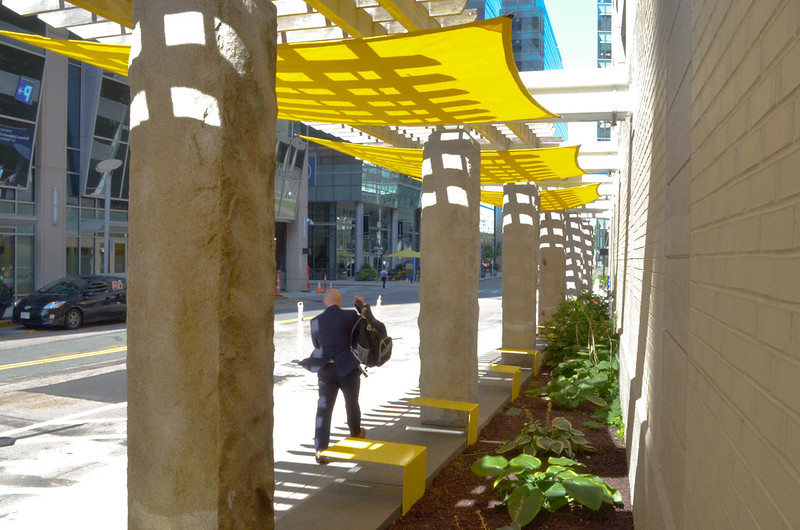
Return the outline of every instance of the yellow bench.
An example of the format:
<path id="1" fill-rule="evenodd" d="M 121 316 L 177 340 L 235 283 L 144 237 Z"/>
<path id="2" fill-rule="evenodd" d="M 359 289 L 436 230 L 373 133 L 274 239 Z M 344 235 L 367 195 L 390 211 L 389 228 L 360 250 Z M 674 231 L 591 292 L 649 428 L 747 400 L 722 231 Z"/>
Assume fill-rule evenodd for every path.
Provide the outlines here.
<path id="1" fill-rule="evenodd" d="M 519 396 L 520 388 L 520 378 L 521 366 L 515 366 L 495 364 L 490 364 L 488 370 L 491 372 L 503 373 L 512 375 L 511 401 L 515 400 Z"/>
<path id="2" fill-rule="evenodd" d="M 529 350 L 517 349 L 501 348 L 497 348 L 496 351 L 500 353 L 519 355 L 525 356 L 530 355 L 534 356 L 533 365 L 534 376 L 538 376 L 539 370 L 539 350 Z"/>
<path id="3" fill-rule="evenodd" d="M 554 337 L 553 329 L 556 329 L 552 326 L 548 326 L 538 325 L 537 328 L 537 335 L 546 338 L 550 338 Z"/>
<path id="4" fill-rule="evenodd" d="M 323 455 L 332 458 L 401 466 L 403 470 L 402 501 L 401 513 L 405 515 L 413 504 L 422 497 L 425 490 L 426 476 L 426 448 L 421 446 L 356 438 L 346 438 L 320 453 Z"/>
<path id="5" fill-rule="evenodd" d="M 474 403 L 423 397 L 415 397 L 408 401 L 409 404 L 464 411 L 468 412 L 468 420 L 467 443 L 468 446 L 477 442 L 478 422 L 478 415 L 479 405 Z"/>

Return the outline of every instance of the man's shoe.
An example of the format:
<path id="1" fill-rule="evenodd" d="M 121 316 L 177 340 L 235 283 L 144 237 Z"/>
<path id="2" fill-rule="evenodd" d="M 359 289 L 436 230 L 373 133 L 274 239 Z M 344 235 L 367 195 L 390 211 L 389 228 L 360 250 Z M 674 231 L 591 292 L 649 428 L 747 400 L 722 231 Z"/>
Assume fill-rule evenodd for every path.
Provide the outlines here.
<path id="1" fill-rule="evenodd" d="M 359 434 L 356 436 L 354 437 L 357 438 L 364 439 L 366 436 L 366 430 L 363 428 L 361 428 Z"/>
<path id="2" fill-rule="evenodd" d="M 321 465 L 326 465 L 329 463 L 329 459 L 327 456 L 321 455 L 321 451 L 317 451 L 316 454 L 315 459 L 316 457 L 316 462 Z"/>

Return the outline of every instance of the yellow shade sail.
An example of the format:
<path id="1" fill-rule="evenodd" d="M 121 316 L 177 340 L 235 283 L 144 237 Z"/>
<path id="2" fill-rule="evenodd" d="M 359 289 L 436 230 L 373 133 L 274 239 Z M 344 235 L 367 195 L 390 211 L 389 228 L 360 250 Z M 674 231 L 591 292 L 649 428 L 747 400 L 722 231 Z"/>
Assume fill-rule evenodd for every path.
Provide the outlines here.
<path id="1" fill-rule="evenodd" d="M 98 43 L 91 41 L 54 39 L 31 34 L 22 33 L 0 30 L 0 34 L 28 44 L 58 53 L 77 60 L 91 64 L 127 77 L 130 46 L 126 45 Z"/>
<path id="2" fill-rule="evenodd" d="M 567 178 L 587 174 L 577 163 L 578 146 L 538 149 L 524 149 L 503 151 L 485 150 L 481 151 L 481 184 L 501 184 L 513 182 L 526 182 Z M 423 156 L 421 149 L 398 148 L 355 144 L 302 136 L 303 138 L 396 172 L 421 180 Z"/>
<path id="3" fill-rule="evenodd" d="M 507 16 L 454 27 L 385 36 L 315 43 L 283 44 L 277 47 L 276 91 L 279 119 L 358 125 L 404 125 L 408 126 L 526 121 L 555 117 L 534 100 L 521 81 L 513 61 L 510 38 L 511 21 Z M 54 51 L 126 76 L 129 47 L 83 41 L 68 41 L 4 31 L 1 34 Z M 99 3 L 120 6 L 127 2 L 107 0 Z"/>
<path id="4" fill-rule="evenodd" d="M 591 185 L 540 191 L 540 205 L 541 211 L 556 211 L 574 208 L 588 204 L 599 198 L 600 194 L 598 192 L 599 184 L 591 184 Z M 503 207 L 503 192 L 488 191 L 482 190 L 480 202 L 498 207 Z"/>
<path id="5" fill-rule="evenodd" d="M 133 0 L 70 0 L 70 3 L 99 15 L 107 19 L 118 23 L 129 28 L 133 28 Z"/>

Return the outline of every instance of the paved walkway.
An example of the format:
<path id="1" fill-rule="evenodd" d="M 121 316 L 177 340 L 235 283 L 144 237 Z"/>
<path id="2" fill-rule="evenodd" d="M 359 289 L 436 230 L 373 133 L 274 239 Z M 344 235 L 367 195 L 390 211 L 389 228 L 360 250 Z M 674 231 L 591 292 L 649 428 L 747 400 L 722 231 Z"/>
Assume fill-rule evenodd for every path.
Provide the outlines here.
<path id="1" fill-rule="evenodd" d="M 333 463 L 323 467 L 314 462 L 313 429 L 317 395 L 317 377 L 291 362 L 305 356 L 311 351 L 308 317 L 322 309 L 322 293 L 288 293 L 275 303 L 291 309 L 301 300 L 307 309 L 306 319 L 298 325 L 296 311 L 275 315 L 274 426 L 275 495 L 276 525 L 278 529 L 328 528 L 353 530 L 383 528 L 399 517 L 401 506 L 401 471 L 392 466 Z M 86 461 L 86 473 L 65 475 L 63 487 L 54 486 L 29 488 L 27 484 L 8 490 L 27 494 L 1 525 L 10 528 L 41 528 L 63 523 L 79 523 L 84 528 L 125 529 L 127 460 L 122 441 L 126 438 L 125 402 L 97 408 L 97 402 L 75 402 L 76 411 L 82 414 L 85 408 L 96 418 L 77 429 L 69 439 L 52 434 L 39 436 L 36 443 L 18 444 L 5 450 L 18 451 L 29 445 L 34 458 L 14 463 L 34 470 L 63 458 L 66 450 L 71 462 L 79 452 Z M 385 292 L 378 282 L 334 281 L 334 285 L 342 291 L 344 300 L 351 300 L 353 294 L 363 294 L 389 330 L 395 341 L 392 359 L 362 380 L 361 403 L 364 426 L 370 439 L 407 443 L 427 446 L 427 484 L 442 467 L 465 448 L 465 434 L 421 432 L 407 427 L 419 427 L 419 410 L 406 404 L 409 398 L 418 395 L 419 361 L 418 303 L 395 304 L 391 301 L 414 298 L 409 291 L 419 289 L 419 283 L 388 282 Z M 478 344 L 480 374 L 480 425 L 484 425 L 510 397 L 510 380 L 487 376 L 485 366 L 499 358 L 493 349 L 501 344 L 502 315 L 499 282 L 481 283 L 480 316 Z M 346 436 L 344 403 L 341 397 L 334 409 L 332 443 Z M 124 376 L 124 367 L 107 367 L 105 376 Z M 96 431 L 96 420 L 106 430 Z M 376 308 L 379 295 L 384 302 Z"/>
<path id="2" fill-rule="evenodd" d="M 285 377 L 275 385 L 275 491 L 276 529 L 319 528 L 365 530 L 384 528 L 400 517 L 402 476 L 400 468 L 388 465 L 335 462 L 323 467 L 314 463 L 313 436 L 313 420 L 316 404 L 316 375 L 277 360 L 283 358 L 282 349 L 292 349 L 292 344 L 276 341 L 276 377 Z M 465 433 L 420 432 L 419 408 L 408 405 L 407 400 L 418 395 L 419 359 L 418 304 L 395 306 L 388 304 L 378 309 L 395 341 L 392 359 L 363 380 L 360 402 L 368 439 L 422 445 L 427 448 L 426 474 L 428 486 L 439 471 L 465 448 Z M 500 359 L 493 349 L 501 344 L 501 299 L 498 295 L 481 299 L 481 320 L 478 345 L 479 359 L 479 427 L 483 427 L 510 399 L 511 379 L 485 372 L 489 364 Z M 376 295 L 387 293 L 385 299 L 398 290 L 419 288 L 419 283 L 388 282 L 385 292 L 378 282 L 337 281 L 333 285 L 342 291 L 345 302 L 354 294 L 363 294 L 374 308 Z M 348 435 L 343 402 L 336 402 L 331 444 Z M 296 300 L 314 301 L 322 295 L 315 293 L 289 293 L 285 297 Z M 286 336 L 280 324 L 276 324 L 276 335 Z M 523 371 L 524 381 L 533 374 Z M 304 344 L 310 345 L 310 337 L 304 336 Z M 297 326 L 294 320 L 285 323 L 290 326 Z"/>

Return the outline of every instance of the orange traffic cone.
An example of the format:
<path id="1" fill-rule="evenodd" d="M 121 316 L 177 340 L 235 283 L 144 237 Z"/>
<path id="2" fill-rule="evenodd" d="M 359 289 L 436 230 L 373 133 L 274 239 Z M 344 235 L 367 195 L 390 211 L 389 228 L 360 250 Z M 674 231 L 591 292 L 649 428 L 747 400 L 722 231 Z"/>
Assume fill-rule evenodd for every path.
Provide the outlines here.
<path id="1" fill-rule="evenodd" d="M 321 284 L 322 283 L 318 281 L 318 284 L 316 292 L 319 293 L 323 292 L 322 291 Z"/>

